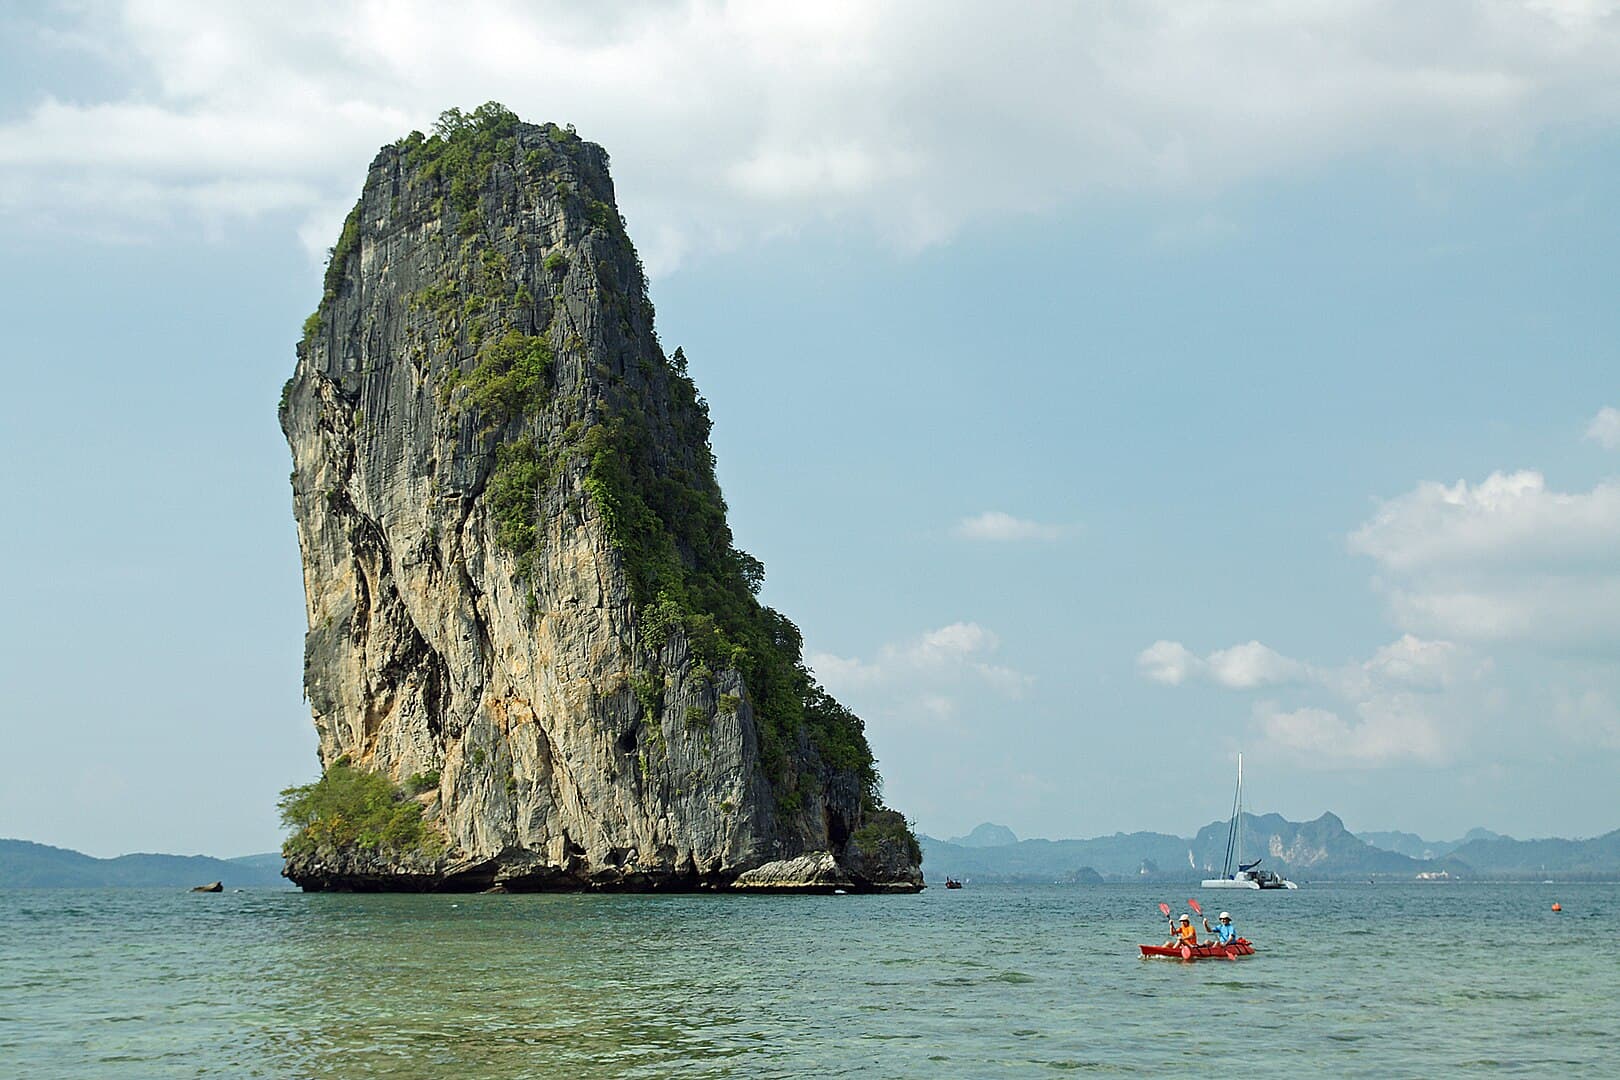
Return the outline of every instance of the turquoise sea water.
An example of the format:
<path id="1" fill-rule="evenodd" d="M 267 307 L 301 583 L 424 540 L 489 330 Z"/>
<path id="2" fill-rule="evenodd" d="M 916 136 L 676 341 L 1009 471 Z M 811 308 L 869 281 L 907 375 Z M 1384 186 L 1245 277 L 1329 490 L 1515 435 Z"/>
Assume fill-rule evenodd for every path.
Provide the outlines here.
<path id="1" fill-rule="evenodd" d="M 1292 894 L 1196 893 L 1211 915 L 1225 905 L 1260 953 L 1240 961 L 1140 961 L 1135 945 L 1165 940 L 1157 902 L 1181 903 L 1189 893 L 1167 888 L 977 886 L 910 897 L 530 896 L 360 896 L 261 891 L 205 895 L 149 891 L 0 891 L 0 1075 L 23 1077 L 319 1076 L 1028 1076 L 1071 1073 L 1190 1075 L 1234 1069 L 1246 1076 L 1620 1075 L 1620 885 L 1308 887 Z"/>

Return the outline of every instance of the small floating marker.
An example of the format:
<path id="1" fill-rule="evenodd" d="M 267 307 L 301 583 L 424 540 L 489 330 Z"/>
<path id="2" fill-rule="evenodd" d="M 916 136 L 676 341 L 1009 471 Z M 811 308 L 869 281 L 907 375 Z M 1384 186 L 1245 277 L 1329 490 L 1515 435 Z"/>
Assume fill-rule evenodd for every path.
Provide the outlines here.
<path id="1" fill-rule="evenodd" d="M 1557 912 L 1561 912 L 1562 910 L 1561 904 L 1555 901 L 1551 906 L 1551 910 L 1556 913 Z"/>

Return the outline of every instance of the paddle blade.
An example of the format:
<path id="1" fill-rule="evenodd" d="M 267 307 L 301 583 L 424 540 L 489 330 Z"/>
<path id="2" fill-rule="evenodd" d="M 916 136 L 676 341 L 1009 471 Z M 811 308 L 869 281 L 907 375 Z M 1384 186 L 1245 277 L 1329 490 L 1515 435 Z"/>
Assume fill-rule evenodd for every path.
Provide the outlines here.
<path id="1" fill-rule="evenodd" d="M 1201 916 L 1203 915 L 1201 907 L 1196 899 L 1189 898 L 1187 902 L 1190 908 L 1197 914 Z"/>
<path id="2" fill-rule="evenodd" d="M 1170 906 L 1166 903 L 1161 902 L 1158 906 L 1162 914 L 1167 918 L 1170 916 L 1171 912 Z"/>

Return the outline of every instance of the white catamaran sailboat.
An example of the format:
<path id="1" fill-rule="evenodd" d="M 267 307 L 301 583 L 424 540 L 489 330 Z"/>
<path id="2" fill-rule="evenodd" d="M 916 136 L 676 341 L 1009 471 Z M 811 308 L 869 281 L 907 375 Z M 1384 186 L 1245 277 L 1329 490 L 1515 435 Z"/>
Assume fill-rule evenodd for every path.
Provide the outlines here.
<path id="1" fill-rule="evenodd" d="M 1222 877 L 1202 880 L 1201 886 L 1206 889 L 1229 888 L 1256 889 L 1298 889 L 1296 884 L 1270 871 L 1257 869 L 1261 858 L 1244 865 L 1242 857 L 1242 757 L 1239 753 L 1237 787 L 1230 821 Z"/>

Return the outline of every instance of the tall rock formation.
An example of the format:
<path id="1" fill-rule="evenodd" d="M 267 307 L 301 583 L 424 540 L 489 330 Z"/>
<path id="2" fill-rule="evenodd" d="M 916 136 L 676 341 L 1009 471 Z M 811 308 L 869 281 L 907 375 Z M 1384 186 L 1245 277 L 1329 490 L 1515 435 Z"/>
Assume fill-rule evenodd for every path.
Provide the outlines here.
<path id="1" fill-rule="evenodd" d="M 817 687 L 800 661 L 800 636 L 791 622 L 755 599 L 764 568 L 734 546 L 713 469 L 706 405 L 687 376 L 684 355 L 662 352 L 641 266 L 616 209 L 605 151 L 554 125 L 530 126 L 492 102 L 469 115 L 447 112 L 429 139 L 417 132 L 378 153 L 331 257 L 323 301 L 308 322 L 279 414 L 295 463 L 292 481 L 307 600 L 305 677 L 325 778 L 297 795 L 285 874 L 307 889 L 772 888 L 912 891 L 922 886 L 917 845 L 899 814 L 884 808 L 861 721 Z M 364 789 L 399 829 L 341 803 Z"/>

